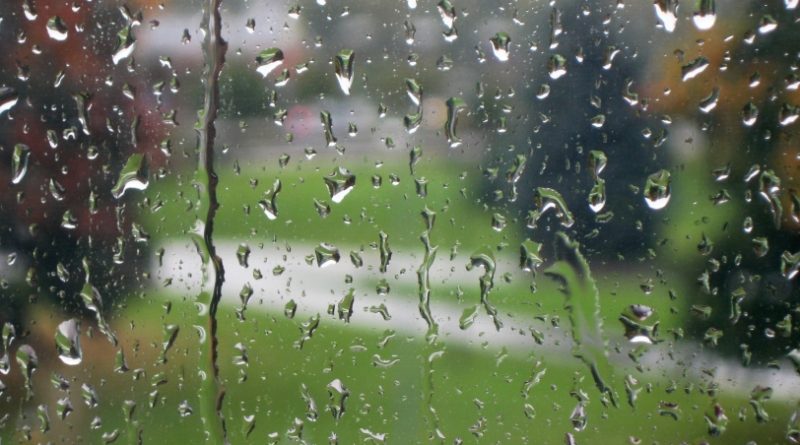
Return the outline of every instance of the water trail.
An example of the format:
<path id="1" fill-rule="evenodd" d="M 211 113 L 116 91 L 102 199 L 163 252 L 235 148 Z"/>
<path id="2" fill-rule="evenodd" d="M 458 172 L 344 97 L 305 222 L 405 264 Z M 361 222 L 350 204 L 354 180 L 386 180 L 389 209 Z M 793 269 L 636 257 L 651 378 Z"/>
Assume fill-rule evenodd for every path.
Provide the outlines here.
<path id="1" fill-rule="evenodd" d="M 607 357 L 606 344 L 603 334 L 600 310 L 599 292 L 591 274 L 588 263 L 579 250 L 579 243 L 570 239 L 564 232 L 558 232 L 556 237 L 555 262 L 545 271 L 546 275 L 562 284 L 562 290 L 566 298 L 566 307 L 570 318 L 573 341 L 573 355 L 586 364 L 599 391 L 616 407 L 618 397 L 613 387 L 614 377 L 614 370 Z"/>
<path id="2" fill-rule="evenodd" d="M 219 76 L 224 63 L 228 44 L 221 38 L 221 24 L 220 5 L 222 0 L 206 0 L 201 25 L 205 37 L 203 43 L 204 66 L 203 70 L 204 96 L 203 107 L 199 113 L 195 128 L 198 135 L 198 163 L 195 180 L 201 193 L 200 215 L 204 215 L 204 221 L 199 221 L 196 242 L 203 264 L 201 290 L 197 301 L 199 309 L 195 325 L 200 333 L 199 364 L 202 382 L 198 391 L 207 442 L 228 444 L 225 422 L 221 409 L 225 392 L 220 384 L 218 363 L 217 311 L 221 296 L 221 290 L 224 280 L 224 270 L 221 258 L 217 255 L 213 241 L 214 219 L 219 206 L 216 191 L 218 179 L 214 169 L 214 143 L 216 135 L 215 123 L 219 100 Z"/>

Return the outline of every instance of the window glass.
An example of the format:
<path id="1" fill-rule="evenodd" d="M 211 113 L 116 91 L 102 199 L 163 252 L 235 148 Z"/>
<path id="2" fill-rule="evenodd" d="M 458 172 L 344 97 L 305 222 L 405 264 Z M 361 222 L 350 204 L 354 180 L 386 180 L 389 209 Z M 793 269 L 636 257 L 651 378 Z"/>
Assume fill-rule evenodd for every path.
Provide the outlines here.
<path id="1" fill-rule="evenodd" d="M 798 443 L 800 214 L 798 130 L 800 49 L 797 0 L 524 0 L 509 2 L 474 0 L 7 0 L 0 9 L 0 290 L 0 443 L 519 444 L 556 443 Z"/>

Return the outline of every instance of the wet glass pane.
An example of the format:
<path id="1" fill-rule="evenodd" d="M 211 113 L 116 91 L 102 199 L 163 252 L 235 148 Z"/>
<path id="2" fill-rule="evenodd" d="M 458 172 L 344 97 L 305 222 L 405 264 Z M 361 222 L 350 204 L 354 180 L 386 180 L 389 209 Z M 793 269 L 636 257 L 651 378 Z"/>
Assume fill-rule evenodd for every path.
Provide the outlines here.
<path id="1" fill-rule="evenodd" d="M 792 443 L 800 443 L 800 289 L 800 150 L 800 46 L 798 0 L 570 0 L 497 2 L 478 0 L 127 0 L 5 0 L 0 12 L 0 443 L 142 443 L 285 444 Z"/>

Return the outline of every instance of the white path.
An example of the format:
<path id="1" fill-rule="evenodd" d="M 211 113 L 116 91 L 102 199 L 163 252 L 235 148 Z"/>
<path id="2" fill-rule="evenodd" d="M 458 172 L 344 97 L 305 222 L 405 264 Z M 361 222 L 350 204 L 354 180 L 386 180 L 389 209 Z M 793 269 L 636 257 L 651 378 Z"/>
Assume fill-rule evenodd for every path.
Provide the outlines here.
<path id="1" fill-rule="evenodd" d="M 296 318 L 301 321 L 317 313 L 335 323 L 344 323 L 327 314 L 329 305 L 338 303 L 351 287 L 357 289 L 349 328 L 378 332 L 391 329 L 401 335 L 423 337 L 428 328 L 418 309 L 416 272 L 422 260 L 422 255 L 394 253 L 387 274 L 378 272 L 378 251 L 367 246 L 361 253 L 365 266 L 356 269 L 350 262 L 349 252 L 358 249 L 339 246 L 341 261 L 323 268 L 307 263 L 306 256 L 313 255 L 315 246 L 294 244 L 290 247 L 265 242 L 262 248 L 250 242 L 249 268 L 241 267 L 235 254 L 240 244 L 229 241 L 217 241 L 217 250 L 223 261 L 226 279 L 223 288 L 223 305 L 240 306 L 239 294 L 244 283 L 250 283 L 254 291 L 247 310 L 282 315 L 287 302 L 292 298 L 297 304 Z M 484 350 L 495 356 L 504 347 L 510 354 L 521 355 L 533 353 L 551 363 L 568 363 L 579 366 L 570 353 L 571 344 L 565 319 L 561 329 L 546 328 L 541 322 L 511 317 L 498 305 L 504 327 L 498 332 L 482 307 L 472 327 L 466 330 L 459 329 L 459 319 L 464 309 L 477 301 L 459 303 L 454 295 L 433 294 L 430 308 L 439 326 L 439 337 L 444 343 Z M 782 369 L 744 368 L 736 360 L 724 359 L 705 352 L 698 353 L 699 348 L 691 343 L 670 347 L 665 343 L 653 346 L 642 362 L 648 374 L 660 379 L 666 377 L 679 379 L 688 367 L 688 376 L 699 377 L 705 369 L 715 369 L 715 380 L 723 391 L 747 394 L 757 385 L 770 386 L 774 389 L 773 400 L 797 401 L 800 390 L 800 378 L 787 361 L 782 361 Z M 172 243 L 164 245 L 163 265 L 153 264 L 152 273 L 161 280 L 171 279 L 172 284 L 160 290 L 174 297 L 197 295 L 201 274 L 201 261 L 192 243 Z M 451 289 L 458 284 L 474 296 L 482 270 L 467 271 L 463 264 L 440 257 L 431 270 L 431 283 L 452 283 Z M 519 273 L 515 258 L 497 257 L 497 280 L 506 272 Z M 386 278 L 392 288 L 388 295 L 379 296 L 374 288 L 381 278 Z M 536 344 L 529 331 L 531 325 L 546 332 L 544 344 Z M 385 304 L 391 317 L 388 321 L 367 308 Z M 617 366 L 629 368 L 631 363 L 622 353 L 613 357 Z M 284 272 L 276 277 L 272 272 L 274 266 L 285 267 Z M 258 268 L 264 276 L 257 281 L 252 274 Z M 345 283 L 345 275 L 352 275 L 352 283 Z M 607 327 L 606 335 L 618 332 Z"/>

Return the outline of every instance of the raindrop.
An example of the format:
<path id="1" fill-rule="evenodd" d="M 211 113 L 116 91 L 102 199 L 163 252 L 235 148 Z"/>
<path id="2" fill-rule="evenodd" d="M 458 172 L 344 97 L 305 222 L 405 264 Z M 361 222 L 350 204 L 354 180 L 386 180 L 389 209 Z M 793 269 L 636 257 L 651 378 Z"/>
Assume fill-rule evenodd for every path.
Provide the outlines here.
<path id="1" fill-rule="evenodd" d="M 14 151 L 12 155 L 12 184 L 19 184 L 24 178 L 28 169 L 28 163 L 30 156 L 30 150 L 28 146 L 24 144 L 19 143 L 14 146 Z"/>
<path id="2" fill-rule="evenodd" d="M 67 39 L 68 35 L 68 28 L 62 19 L 58 16 L 53 16 L 47 21 L 46 28 L 49 38 L 59 41 L 63 41 Z"/>
<path id="3" fill-rule="evenodd" d="M 770 15 L 768 14 L 763 16 L 759 22 L 758 30 L 760 34 L 764 35 L 769 33 L 775 30 L 778 25 L 778 21 Z"/>
<path id="4" fill-rule="evenodd" d="M 700 30 L 709 30 L 714 26 L 716 19 L 716 15 L 715 0 L 697 0 L 697 8 L 693 16 L 693 21 L 696 27 Z"/>
<path id="5" fill-rule="evenodd" d="M 354 52 L 350 49 L 343 49 L 334 57 L 334 67 L 339 86 L 345 95 L 349 95 L 354 76 Z"/>
<path id="6" fill-rule="evenodd" d="M 340 259 L 340 254 L 338 248 L 331 244 L 325 243 L 320 243 L 315 249 L 315 256 L 318 267 L 322 268 L 338 263 Z"/>
<path id="7" fill-rule="evenodd" d="M 702 55 L 691 62 L 681 67 L 681 72 L 682 80 L 685 81 L 689 80 L 697 76 L 703 72 L 709 65 L 709 60 Z"/>
<path id="8" fill-rule="evenodd" d="M 566 59 L 562 56 L 558 54 L 554 54 L 549 58 L 548 63 L 548 71 L 550 78 L 554 80 L 558 79 L 563 76 L 567 73 L 566 64 Z"/>
<path id="9" fill-rule="evenodd" d="M 719 98 L 720 92 L 719 87 L 714 87 L 709 95 L 701 100 L 699 106 L 700 110 L 704 113 L 710 113 L 717 106 Z"/>
<path id="10" fill-rule="evenodd" d="M 283 63 L 284 59 L 284 55 L 281 49 L 272 47 L 264 50 L 260 52 L 256 59 L 257 66 L 256 71 L 266 78 L 272 71 Z"/>
<path id="11" fill-rule="evenodd" d="M 335 203 L 340 203 L 354 188 L 356 181 L 356 176 L 344 167 L 337 167 L 332 173 L 324 177 L 323 179 L 332 201 Z"/>
<path id="12" fill-rule="evenodd" d="M 14 89 L 7 87 L 0 87 L 0 115 L 8 111 L 14 107 L 17 103 L 19 99 L 18 93 Z"/>
<path id="13" fill-rule="evenodd" d="M 757 119 L 758 115 L 758 108 L 750 100 L 743 108 L 741 112 L 742 121 L 744 125 L 749 127 L 754 125 Z"/>
<path id="14" fill-rule="evenodd" d="M 282 186 L 280 179 L 276 179 L 273 185 L 273 187 L 264 194 L 264 198 L 258 202 L 259 207 L 260 207 L 269 220 L 276 220 L 278 213 L 276 202 L 277 197 L 281 190 Z"/>
<path id="15" fill-rule="evenodd" d="M 16 356 L 16 360 L 19 365 L 24 378 L 24 386 L 26 390 L 26 400 L 30 400 L 33 396 L 32 377 L 33 372 L 38 368 L 38 357 L 35 351 L 31 346 L 24 344 L 17 349 Z"/>
<path id="16" fill-rule="evenodd" d="M 340 379 L 335 379 L 327 385 L 330 400 L 329 407 L 335 421 L 339 421 L 345 412 L 345 404 L 346 400 L 349 396 L 349 392 L 343 383 Z"/>
<path id="17" fill-rule="evenodd" d="M 494 35 L 490 40 L 491 44 L 494 55 L 499 61 L 504 62 L 509 60 L 509 47 L 511 39 L 507 33 L 503 32 L 499 32 Z"/>
<path id="18" fill-rule="evenodd" d="M 649 208 L 656 210 L 663 209 L 669 202 L 671 195 L 671 176 L 669 172 L 663 169 L 647 177 L 644 188 L 644 198 Z"/>
<path id="19" fill-rule="evenodd" d="M 63 363 L 72 366 L 80 364 L 82 360 L 82 352 L 80 344 L 80 322 L 74 318 L 63 322 L 58 325 L 55 336 L 56 347 L 59 357 Z"/>
<path id="20" fill-rule="evenodd" d="M 466 109 L 466 102 L 462 99 L 458 97 L 451 97 L 446 101 L 447 109 L 447 118 L 445 124 L 445 135 L 450 148 L 455 148 L 462 144 L 462 139 L 457 136 L 457 131 L 458 116 L 462 110 Z"/>
<path id="21" fill-rule="evenodd" d="M 677 23 L 677 18 L 678 0 L 655 0 L 654 4 L 656 16 L 659 21 L 666 31 L 671 33 L 675 30 Z"/>
<path id="22" fill-rule="evenodd" d="M 332 118 L 330 112 L 326 110 L 320 111 L 320 117 L 327 146 L 332 147 L 336 145 L 337 139 L 333 133 L 332 124 Z"/>
<path id="23" fill-rule="evenodd" d="M 112 56 L 112 60 L 115 65 L 119 64 L 119 62 L 129 57 L 134 52 L 136 40 L 133 38 L 131 26 L 128 26 L 120 30 L 117 36 L 117 46 Z"/>
<path id="24" fill-rule="evenodd" d="M 148 186 L 149 182 L 148 175 L 147 161 L 144 155 L 138 153 L 130 156 L 121 171 L 117 181 L 111 192 L 112 196 L 116 199 L 120 199 L 124 195 L 127 190 L 145 190 Z"/>

